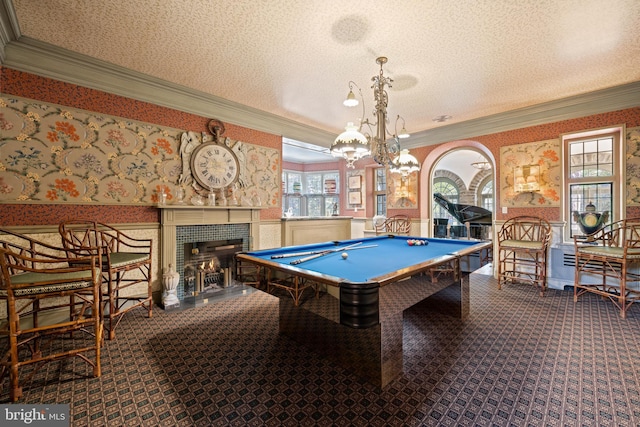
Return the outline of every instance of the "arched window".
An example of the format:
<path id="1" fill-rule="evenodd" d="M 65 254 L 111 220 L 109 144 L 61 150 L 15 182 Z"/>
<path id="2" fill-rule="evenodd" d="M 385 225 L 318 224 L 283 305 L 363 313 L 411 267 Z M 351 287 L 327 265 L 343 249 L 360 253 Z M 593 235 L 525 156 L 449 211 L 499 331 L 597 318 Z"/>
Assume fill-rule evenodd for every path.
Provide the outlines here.
<path id="1" fill-rule="evenodd" d="M 445 178 L 435 178 L 433 185 L 433 193 L 439 193 L 452 203 L 459 203 L 459 188 L 452 180 Z M 433 202 L 433 212 L 432 219 L 445 218 L 449 219 L 449 224 L 452 225 L 457 224 L 457 220 L 445 209 L 437 203 Z"/>

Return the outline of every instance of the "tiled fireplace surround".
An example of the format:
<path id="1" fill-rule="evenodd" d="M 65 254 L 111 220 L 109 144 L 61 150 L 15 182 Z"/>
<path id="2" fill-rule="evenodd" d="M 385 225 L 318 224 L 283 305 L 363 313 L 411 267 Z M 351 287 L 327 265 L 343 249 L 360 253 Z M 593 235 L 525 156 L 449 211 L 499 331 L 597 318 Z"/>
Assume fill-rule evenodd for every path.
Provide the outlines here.
<path id="1" fill-rule="evenodd" d="M 253 241 L 258 241 L 260 209 L 252 207 L 205 207 L 168 205 L 160 207 L 162 212 L 161 221 L 161 251 L 163 271 L 167 271 L 170 264 L 180 275 L 180 281 L 177 288 L 177 295 L 179 300 L 183 300 L 186 296 L 184 292 L 184 256 L 183 249 L 185 243 L 202 242 L 220 240 L 243 239 L 243 250 L 253 250 Z"/>

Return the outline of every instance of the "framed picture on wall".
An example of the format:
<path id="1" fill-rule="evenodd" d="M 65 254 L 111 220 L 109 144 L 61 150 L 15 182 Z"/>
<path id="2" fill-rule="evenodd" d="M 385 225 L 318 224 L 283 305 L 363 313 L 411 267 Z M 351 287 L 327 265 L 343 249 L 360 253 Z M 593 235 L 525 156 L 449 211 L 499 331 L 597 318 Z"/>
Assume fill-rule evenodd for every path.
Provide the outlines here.
<path id="1" fill-rule="evenodd" d="M 357 191 L 353 192 L 349 192 L 348 195 L 348 200 L 349 204 L 354 205 L 358 205 L 362 204 L 362 196 L 360 191 Z"/>
<path id="2" fill-rule="evenodd" d="M 348 179 L 348 189 L 351 190 L 360 190 L 361 188 L 361 177 L 360 175 L 356 175 L 354 176 L 349 176 Z"/>

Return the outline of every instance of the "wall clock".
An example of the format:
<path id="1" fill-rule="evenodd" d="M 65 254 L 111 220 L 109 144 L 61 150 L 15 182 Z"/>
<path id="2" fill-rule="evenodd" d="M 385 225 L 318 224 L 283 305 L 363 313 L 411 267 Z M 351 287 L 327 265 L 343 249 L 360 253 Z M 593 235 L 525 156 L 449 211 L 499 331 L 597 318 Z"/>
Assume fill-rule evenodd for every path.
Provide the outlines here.
<path id="1" fill-rule="evenodd" d="M 191 168 L 194 179 L 204 188 L 219 189 L 225 188 L 237 181 L 239 174 L 240 167 L 239 162 L 234 152 L 227 146 L 213 142 L 200 145 L 193 152 L 191 156 Z"/>

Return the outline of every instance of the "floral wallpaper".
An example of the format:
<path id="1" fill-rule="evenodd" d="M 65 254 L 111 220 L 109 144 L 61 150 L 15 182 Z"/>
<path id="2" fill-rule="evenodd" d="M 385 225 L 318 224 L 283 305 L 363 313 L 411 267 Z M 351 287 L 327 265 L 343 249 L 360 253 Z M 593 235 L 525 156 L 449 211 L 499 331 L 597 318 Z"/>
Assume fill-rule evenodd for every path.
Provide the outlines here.
<path id="1" fill-rule="evenodd" d="M 0 202 L 34 202 L 62 204 L 66 203 L 147 205 L 158 203 L 160 194 L 165 192 L 168 204 L 174 201 L 182 166 L 179 150 L 181 135 L 186 131 L 12 97 L 0 97 Z M 241 163 L 242 175 L 248 177 L 232 190 L 236 200 L 248 203 L 259 202 L 263 207 L 279 206 L 280 158 L 277 150 L 231 140 L 227 138 L 225 143 L 242 151 L 245 161 Z M 187 187 L 185 200 L 189 200 L 198 190 L 194 187 Z"/>
<path id="2" fill-rule="evenodd" d="M 500 160 L 501 164 L 500 173 L 500 202 L 502 206 L 517 207 L 548 206 L 546 207 L 560 206 L 561 176 L 561 140 L 554 140 L 509 146 L 500 148 Z M 640 206 L 640 127 L 628 128 L 626 134 L 626 202 L 627 206 Z M 534 193 L 515 193 L 514 188 L 514 167 L 531 164 L 540 165 L 541 189 Z"/>
<path id="3" fill-rule="evenodd" d="M 561 203 L 560 197 L 562 184 L 561 175 L 562 171 L 561 156 L 561 143 L 559 138 L 545 141 L 500 147 L 500 205 L 510 207 L 558 207 Z M 523 165 L 538 165 L 540 169 L 539 181 L 540 187 L 538 191 L 532 192 L 517 193 L 514 188 L 515 167 Z"/>
<path id="4" fill-rule="evenodd" d="M 626 172 L 627 206 L 640 206 L 640 127 L 627 129 L 626 142 Z"/>

